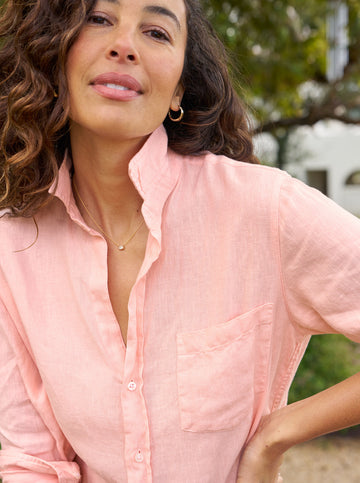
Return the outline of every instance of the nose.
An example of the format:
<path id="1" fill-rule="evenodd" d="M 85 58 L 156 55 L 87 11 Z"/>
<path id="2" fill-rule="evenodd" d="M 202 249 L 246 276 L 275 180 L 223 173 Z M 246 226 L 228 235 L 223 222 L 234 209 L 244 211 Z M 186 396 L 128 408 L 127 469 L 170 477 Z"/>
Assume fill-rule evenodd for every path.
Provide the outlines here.
<path id="1" fill-rule="evenodd" d="M 136 46 L 135 38 L 135 34 L 128 29 L 121 29 L 115 31 L 108 48 L 107 56 L 111 59 L 126 63 L 135 64 L 139 63 L 140 56 L 138 50 Z"/>

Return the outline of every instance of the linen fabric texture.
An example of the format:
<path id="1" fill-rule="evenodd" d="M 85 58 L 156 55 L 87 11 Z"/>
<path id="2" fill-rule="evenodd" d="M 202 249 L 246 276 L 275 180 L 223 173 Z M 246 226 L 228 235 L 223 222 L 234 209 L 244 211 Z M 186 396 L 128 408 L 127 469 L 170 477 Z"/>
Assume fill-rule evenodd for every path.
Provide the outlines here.
<path id="1" fill-rule="evenodd" d="M 85 225 L 72 196 L 68 159 L 61 166 L 58 186 L 49 205 L 35 217 L 40 231 L 35 245 L 36 230 L 33 220 L 4 217 L 0 220 L 1 257 L 0 266 L 0 469 L 4 483 L 36 482 L 87 483 L 151 482 L 160 483 L 235 483 L 242 448 L 257 429 L 262 416 L 286 404 L 287 392 L 311 334 L 340 333 L 360 342 L 360 221 L 319 193 L 277 169 L 239 162 L 208 153 L 201 156 L 181 156 L 168 149 L 166 131 L 160 126 L 131 161 L 128 173 L 143 199 L 142 212 L 149 231 L 145 258 L 130 296 L 127 348 L 124 343 L 109 300 L 107 284 L 107 244 L 102 235 Z"/>

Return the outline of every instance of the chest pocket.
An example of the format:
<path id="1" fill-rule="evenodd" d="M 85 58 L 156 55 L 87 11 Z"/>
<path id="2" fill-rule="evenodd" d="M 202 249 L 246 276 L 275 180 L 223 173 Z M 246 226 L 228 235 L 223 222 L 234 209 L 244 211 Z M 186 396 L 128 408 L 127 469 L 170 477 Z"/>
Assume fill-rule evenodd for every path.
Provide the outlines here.
<path id="1" fill-rule="evenodd" d="M 270 348 L 272 314 L 273 310 L 272 304 L 265 304 L 224 323 L 211 327 L 177 335 L 177 378 L 181 428 L 186 431 L 198 432 L 224 430 L 233 428 L 240 424 L 250 423 L 256 404 L 266 388 Z"/>

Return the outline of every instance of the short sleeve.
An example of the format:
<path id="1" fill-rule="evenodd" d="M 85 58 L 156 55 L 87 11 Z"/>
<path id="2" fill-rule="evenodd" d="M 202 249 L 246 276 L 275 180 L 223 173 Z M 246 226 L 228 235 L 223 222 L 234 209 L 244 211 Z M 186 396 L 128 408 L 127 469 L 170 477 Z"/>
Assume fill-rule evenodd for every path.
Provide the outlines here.
<path id="1" fill-rule="evenodd" d="M 25 347 L 21 342 L 14 326 L 5 308 L 0 301 L 0 440 L 1 444 L 0 459 L 0 473 L 3 483 L 43 483 L 48 482 L 75 483 L 80 481 L 80 472 L 77 463 L 72 461 L 75 455 L 57 425 L 35 366 Z"/>
<path id="2" fill-rule="evenodd" d="M 279 236 L 281 267 L 283 279 L 283 288 L 291 319 L 308 334 L 331 333 L 340 333 L 360 343 L 360 220 L 340 207 L 318 191 L 288 176 L 283 184 L 279 198 Z"/>

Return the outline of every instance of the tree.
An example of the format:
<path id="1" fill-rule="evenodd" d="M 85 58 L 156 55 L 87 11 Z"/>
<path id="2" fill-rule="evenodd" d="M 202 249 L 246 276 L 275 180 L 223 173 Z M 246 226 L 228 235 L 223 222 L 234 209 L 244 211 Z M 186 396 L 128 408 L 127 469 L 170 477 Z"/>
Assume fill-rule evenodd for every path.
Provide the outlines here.
<path id="1" fill-rule="evenodd" d="M 323 119 L 336 119 L 346 123 L 360 124 L 360 0 L 347 0 L 349 11 L 349 61 L 342 78 L 334 82 L 328 82 L 326 75 L 326 62 L 328 47 L 326 32 L 326 20 L 331 8 L 330 2 L 323 0 L 226 0 L 203 0 L 209 19 L 229 49 L 236 64 L 239 68 L 247 102 L 252 107 L 256 123 L 255 132 L 271 132 L 275 137 L 284 136 L 284 130 L 303 125 L 312 125 Z"/>

